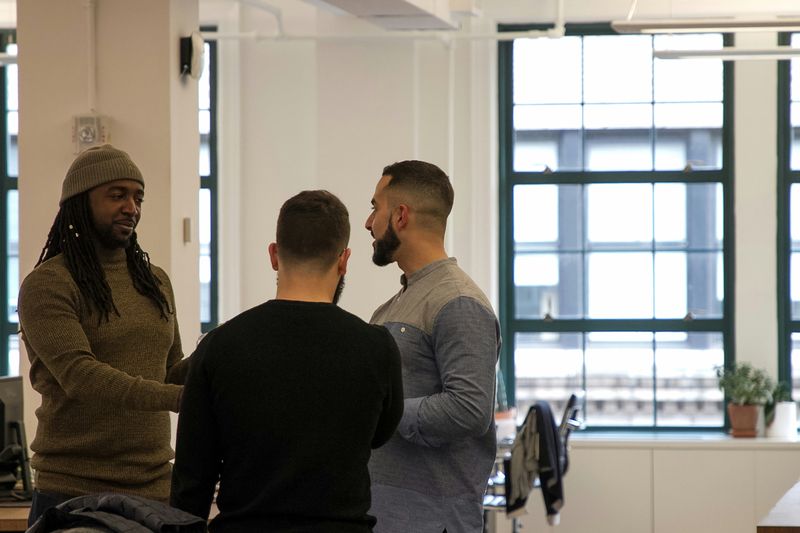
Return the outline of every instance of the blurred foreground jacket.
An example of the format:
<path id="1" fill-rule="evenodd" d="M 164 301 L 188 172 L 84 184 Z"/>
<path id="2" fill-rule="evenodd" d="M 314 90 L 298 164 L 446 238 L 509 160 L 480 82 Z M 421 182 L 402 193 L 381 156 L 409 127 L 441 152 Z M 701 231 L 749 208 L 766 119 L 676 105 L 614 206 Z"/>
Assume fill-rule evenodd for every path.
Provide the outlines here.
<path id="1" fill-rule="evenodd" d="M 44 533 L 73 528 L 85 528 L 91 531 L 137 533 L 205 533 L 207 529 L 205 520 L 162 503 L 135 496 L 109 493 L 75 497 L 47 511 L 26 533 Z"/>

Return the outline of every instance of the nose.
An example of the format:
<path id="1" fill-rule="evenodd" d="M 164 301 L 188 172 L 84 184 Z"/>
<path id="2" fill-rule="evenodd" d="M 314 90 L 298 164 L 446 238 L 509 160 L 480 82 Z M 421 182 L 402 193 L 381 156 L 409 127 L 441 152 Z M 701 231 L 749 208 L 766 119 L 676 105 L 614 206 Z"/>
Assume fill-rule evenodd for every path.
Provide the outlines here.
<path id="1" fill-rule="evenodd" d="M 124 214 L 138 215 L 139 211 L 139 208 L 136 201 L 135 197 L 128 197 L 123 203 L 122 207 Z"/>
<path id="2" fill-rule="evenodd" d="M 369 216 L 367 218 L 365 222 L 365 229 L 367 229 L 371 234 L 372 230 L 372 227 L 374 219 L 375 213 L 371 212 Z"/>

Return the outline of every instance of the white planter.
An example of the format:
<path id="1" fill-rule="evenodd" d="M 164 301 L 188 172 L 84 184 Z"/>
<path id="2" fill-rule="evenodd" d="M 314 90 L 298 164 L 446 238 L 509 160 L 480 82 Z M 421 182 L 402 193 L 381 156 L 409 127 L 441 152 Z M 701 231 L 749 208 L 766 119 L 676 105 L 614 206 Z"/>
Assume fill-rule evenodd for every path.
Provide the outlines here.
<path id="1" fill-rule="evenodd" d="M 766 437 L 787 438 L 797 438 L 797 406 L 795 402 L 791 401 L 779 402 L 775 405 L 775 411 L 773 421 L 766 430 Z"/>

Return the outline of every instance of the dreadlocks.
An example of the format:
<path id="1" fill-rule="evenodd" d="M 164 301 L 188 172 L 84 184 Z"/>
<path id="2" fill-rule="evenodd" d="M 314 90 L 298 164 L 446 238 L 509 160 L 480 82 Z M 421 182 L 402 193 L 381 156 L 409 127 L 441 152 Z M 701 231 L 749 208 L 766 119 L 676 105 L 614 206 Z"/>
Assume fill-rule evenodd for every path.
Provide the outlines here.
<path id="1" fill-rule="evenodd" d="M 108 320 L 111 311 L 120 316 L 113 299 L 112 294 L 97 256 L 91 235 L 94 230 L 87 193 L 82 193 L 65 200 L 56 216 L 38 260 L 36 266 L 59 254 L 63 254 L 69 271 L 83 296 L 95 304 L 101 314 L 99 321 Z M 139 293 L 151 299 L 159 309 L 163 319 L 167 320 L 167 315 L 174 312 L 160 289 L 161 281 L 154 276 L 150 267 L 149 255 L 140 248 L 134 231 L 126 250 L 127 266 L 135 288 Z"/>

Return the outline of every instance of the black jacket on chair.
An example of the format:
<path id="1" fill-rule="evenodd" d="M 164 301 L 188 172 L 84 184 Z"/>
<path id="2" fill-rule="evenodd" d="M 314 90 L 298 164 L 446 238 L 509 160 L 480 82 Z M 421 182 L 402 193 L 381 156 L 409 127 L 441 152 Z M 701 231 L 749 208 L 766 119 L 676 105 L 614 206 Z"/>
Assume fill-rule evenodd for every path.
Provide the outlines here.
<path id="1" fill-rule="evenodd" d="M 506 461 L 506 477 L 507 515 L 512 516 L 520 513 L 525 506 L 531 486 L 514 490 L 513 485 L 515 479 L 520 479 L 512 471 L 510 463 L 530 465 L 535 471 L 528 472 L 528 478 L 532 480 L 538 477 L 549 521 L 557 524 L 559 512 L 564 503 L 562 476 L 566 463 L 566 454 L 549 403 L 540 400 L 530 407 L 522 427 L 518 433 L 517 440 L 526 437 L 526 446 L 515 447 L 512 451 L 512 459 Z M 521 454 L 525 455 L 526 461 L 514 460 L 514 454 Z M 519 497 L 510 497 L 512 493 L 519 494 Z"/>

